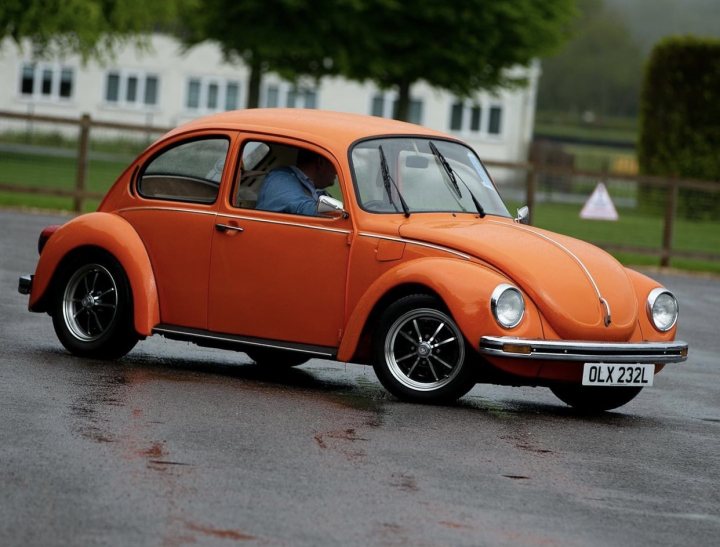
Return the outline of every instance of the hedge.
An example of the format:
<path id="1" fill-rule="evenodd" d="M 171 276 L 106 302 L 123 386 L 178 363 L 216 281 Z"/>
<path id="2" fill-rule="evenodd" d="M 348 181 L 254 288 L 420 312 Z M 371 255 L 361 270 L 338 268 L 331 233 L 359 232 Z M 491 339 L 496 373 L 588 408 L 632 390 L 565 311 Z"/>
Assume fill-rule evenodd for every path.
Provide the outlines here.
<path id="1" fill-rule="evenodd" d="M 687 36 L 667 38 L 654 48 L 647 66 L 641 96 L 640 128 L 638 154 L 640 170 L 644 174 L 683 178 L 702 179 L 720 182 L 720 40 Z M 705 193 L 694 191 L 685 191 L 680 194 L 679 214 L 687 218 L 704 219 L 720 219 L 720 193 Z M 641 198 L 645 203 L 661 207 L 665 190 L 641 188 Z"/>

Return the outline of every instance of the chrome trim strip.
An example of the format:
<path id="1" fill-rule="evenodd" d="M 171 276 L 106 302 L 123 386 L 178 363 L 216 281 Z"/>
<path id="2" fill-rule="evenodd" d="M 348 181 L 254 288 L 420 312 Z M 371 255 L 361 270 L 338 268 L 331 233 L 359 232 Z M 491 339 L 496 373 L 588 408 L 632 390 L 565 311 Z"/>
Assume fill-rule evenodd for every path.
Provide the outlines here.
<path id="1" fill-rule="evenodd" d="M 515 359 L 536 360 L 624 363 L 672 363 L 685 361 L 687 357 L 688 344 L 682 341 L 625 343 L 609 342 L 561 341 L 505 337 L 483 336 L 480 341 L 479 352 L 485 355 Z M 504 350 L 504 346 L 509 344 L 530 347 L 530 353 L 516 353 Z"/>
<path id="2" fill-rule="evenodd" d="M 136 211 L 153 210 L 163 211 L 178 212 L 182 212 L 213 216 L 218 213 L 215 211 L 205 211 L 201 210 L 171 207 L 149 206 L 141 206 L 137 207 L 129 207 L 121 209 L 116 210 L 115 212 L 119 213 Z"/>
<path id="3" fill-rule="evenodd" d="M 609 327 L 611 320 L 611 312 L 609 304 L 606 299 L 604 299 L 594 278 L 587 268 L 577 255 L 576 255 L 566 247 L 557 241 L 543 234 L 517 224 L 510 225 L 490 219 L 488 222 L 522 230 L 530 233 L 545 240 L 559 248 L 571 257 L 581 268 L 592 285 L 600 302 L 603 307 L 605 325 Z"/>
<path id="4" fill-rule="evenodd" d="M 358 236 L 373 238 L 410 244 L 447 252 L 467 260 L 471 260 L 471 256 L 449 248 L 441 246 L 404 238 L 400 237 L 395 237 L 382 235 L 369 232 L 359 232 Z"/>
<path id="5" fill-rule="evenodd" d="M 229 219 L 242 220 L 299 227 L 342 234 L 347 235 L 353 232 L 350 230 L 317 226 L 301 223 L 268 219 L 264 219 L 246 216 L 236 215 L 231 215 L 220 213 L 216 211 L 204 211 L 191 209 L 172 207 L 147 206 L 141 207 L 130 207 L 117 210 L 118 214 L 129 211 L 155 210 L 164 211 L 181 212 L 216 216 Z"/>
<path id="6" fill-rule="evenodd" d="M 299 227 L 348 235 L 353 232 L 351 230 L 334 228 L 330 228 L 295 222 L 266 219 L 237 215 L 231 215 L 220 213 L 218 213 L 218 217 L 236 220 L 241 220 L 273 224 Z"/>
<path id="7" fill-rule="evenodd" d="M 167 335 L 174 335 L 182 338 L 186 340 L 200 339 L 221 342 L 228 342 L 240 345 L 281 349 L 312 355 L 334 358 L 337 354 L 319 346 L 315 349 L 305 349 L 299 344 L 290 342 L 272 341 L 254 338 L 248 338 L 240 336 L 215 334 L 209 331 L 198 331 L 194 329 L 174 329 L 167 326 L 159 326 L 152 329 L 153 334 Z"/>

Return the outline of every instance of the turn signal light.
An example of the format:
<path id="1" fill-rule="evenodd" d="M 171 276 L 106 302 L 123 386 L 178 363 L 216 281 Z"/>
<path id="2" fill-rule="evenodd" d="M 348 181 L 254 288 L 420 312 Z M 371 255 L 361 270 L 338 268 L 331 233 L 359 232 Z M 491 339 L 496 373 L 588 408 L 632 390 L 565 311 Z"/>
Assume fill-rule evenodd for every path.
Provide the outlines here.
<path id="1" fill-rule="evenodd" d="M 527 355 L 531 354 L 532 350 L 531 346 L 525 344 L 509 343 L 505 343 L 502 347 L 503 351 L 507 353 L 511 353 Z"/>

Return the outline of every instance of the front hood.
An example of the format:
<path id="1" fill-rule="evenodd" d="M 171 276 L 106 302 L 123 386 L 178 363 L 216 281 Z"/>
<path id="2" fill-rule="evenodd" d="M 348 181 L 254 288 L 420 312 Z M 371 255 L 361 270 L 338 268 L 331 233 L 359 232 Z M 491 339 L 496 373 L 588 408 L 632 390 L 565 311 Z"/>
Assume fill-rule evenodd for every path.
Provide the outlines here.
<path id="1" fill-rule="evenodd" d="M 432 221 L 414 222 L 412 218 L 400 227 L 400 235 L 406 238 L 448 247 L 476 257 L 497 268 L 531 298 L 554 331 L 563 339 L 625 341 L 631 336 L 637 323 L 638 306 L 633 286 L 622 265 L 601 249 L 576 239 L 495 217 L 487 217 L 472 223 Z M 610 323 L 606 324 L 608 315 L 606 309 L 610 311 Z"/>

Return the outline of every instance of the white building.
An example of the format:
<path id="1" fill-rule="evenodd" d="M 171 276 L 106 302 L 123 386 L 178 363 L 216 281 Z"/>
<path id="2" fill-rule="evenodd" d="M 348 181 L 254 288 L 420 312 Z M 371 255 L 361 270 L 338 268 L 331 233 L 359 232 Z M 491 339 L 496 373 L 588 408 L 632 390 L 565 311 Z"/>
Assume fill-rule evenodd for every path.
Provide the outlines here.
<path id="1" fill-rule="evenodd" d="M 161 35 L 153 35 L 150 50 L 142 51 L 130 44 L 103 65 L 93 60 L 84 65 L 78 55 L 51 60 L 33 60 L 31 47 L 19 48 L 7 38 L 0 46 L 0 110 L 75 118 L 86 112 L 95 120 L 171 127 L 208 113 L 244 107 L 249 74 L 244 66 L 225 63 L 219 47 L 208 43 L 184 52 L 177 40 Z M 501 91 L 496 96 L 481 91 L 471 99 L 460 100 L 447 92 L 436 90 L 421 82 L 412 88 L 411 121 L 458 136 L 473 146 L 482 158 L 500 161 L 526 161 L 532 133 L 539 66 L 535 64 L 530 68 L 516 71 L 528 79 L 527 87 Z M 379 90 L 374 84 L 361 84 L 338 78 L 325 78 L 318 85 L 294 86 L 269 73 L 263 80 L 260 106 L 314 108 L 391 117 L 396 93 Z M 0 116 L 0 132 L 17 126 L 19 122 L 9 122 Z"/>

